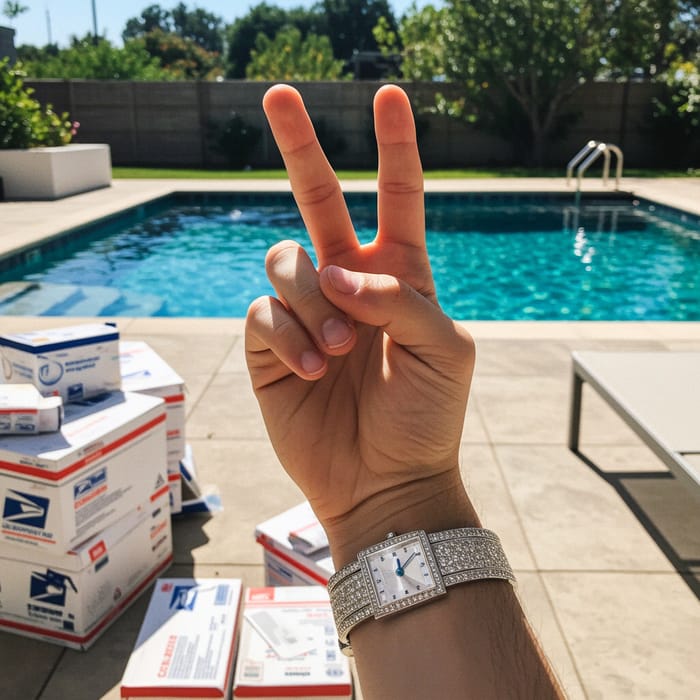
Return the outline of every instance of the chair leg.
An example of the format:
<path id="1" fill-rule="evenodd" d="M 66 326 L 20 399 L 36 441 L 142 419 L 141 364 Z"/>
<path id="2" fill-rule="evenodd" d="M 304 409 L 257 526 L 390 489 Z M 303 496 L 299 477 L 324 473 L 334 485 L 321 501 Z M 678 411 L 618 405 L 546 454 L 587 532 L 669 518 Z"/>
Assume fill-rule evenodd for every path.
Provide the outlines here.
<path id="1" fill-rule="evenodd" d="M 568 446 L 572 451 L 577 452 L 579 444 L 581 414 L 582 394 L 583 380 L 574 370 L 572 380 L 570 414 L 568 440 Z"/>

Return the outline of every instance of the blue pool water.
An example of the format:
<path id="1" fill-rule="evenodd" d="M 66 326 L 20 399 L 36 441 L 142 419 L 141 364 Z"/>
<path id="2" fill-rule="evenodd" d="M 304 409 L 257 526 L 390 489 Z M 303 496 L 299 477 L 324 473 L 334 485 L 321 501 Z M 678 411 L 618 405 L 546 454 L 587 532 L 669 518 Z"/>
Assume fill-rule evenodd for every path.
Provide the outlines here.
<path id="1" fill-rule="evenodd" d="M 577 210 L 571 198 L 498 195 L 428 195 L 426 199 L 427 242 L 440 302 L 448 314 L 457 319 L 512 320 L 700 320 L 700 218 L 630 199 L 585 200 Z M 179 195 L 70 235 L 52 250 L 37 248 L 0 273 L 0 314 L 203 317 L 241 317 L 254 297 L 272 291 L 263 271 L 266 249 L 279 240 L 290 238 L 301 242 L 312 253 L 299 214 L 288 195 Z M 370 240 L 376 232 L 375 199 L 369 195 L 348 196 L 349 206 L 361 240 Z M 29 283 L 3 296 L 3 282 L 22 280 Z"/>

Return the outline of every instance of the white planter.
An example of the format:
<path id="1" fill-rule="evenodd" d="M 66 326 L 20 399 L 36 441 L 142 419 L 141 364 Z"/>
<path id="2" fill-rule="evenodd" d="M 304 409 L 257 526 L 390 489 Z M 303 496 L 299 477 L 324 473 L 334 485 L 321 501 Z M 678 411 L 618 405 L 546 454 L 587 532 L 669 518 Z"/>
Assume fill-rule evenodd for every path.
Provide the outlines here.
<path id="1" fill-rule="evenodd" d="M 0 177 L 3 181 L 4 197 L 10 199 L 51 200 L 111 185 L 111 156 L 109 144 L 70 144 L 66 146 L 0 150 Z"/>

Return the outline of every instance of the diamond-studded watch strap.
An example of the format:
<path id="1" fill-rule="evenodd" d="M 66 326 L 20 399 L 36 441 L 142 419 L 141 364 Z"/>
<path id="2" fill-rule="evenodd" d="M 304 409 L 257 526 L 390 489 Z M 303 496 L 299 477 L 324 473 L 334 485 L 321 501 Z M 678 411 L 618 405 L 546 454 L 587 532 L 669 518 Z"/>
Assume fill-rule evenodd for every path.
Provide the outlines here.
<path id="1" fill-rule="evenodd" d="M 515 581 L 514 576 L 497 535 L 490 530 L 479 528 L 459 528 L 428 534 L 427 537 L 438 565 L 439 572 L 446 586 L 484 579 L 504 579 Z M 329 578 L 328 589 L 341 648 L 347 653 L 349 645 L 348 635 L 356 625 L 375 615 L 376 608 L 372 592 L 366 584 L 359 561 L 352 562 L 339 570 Z"/>

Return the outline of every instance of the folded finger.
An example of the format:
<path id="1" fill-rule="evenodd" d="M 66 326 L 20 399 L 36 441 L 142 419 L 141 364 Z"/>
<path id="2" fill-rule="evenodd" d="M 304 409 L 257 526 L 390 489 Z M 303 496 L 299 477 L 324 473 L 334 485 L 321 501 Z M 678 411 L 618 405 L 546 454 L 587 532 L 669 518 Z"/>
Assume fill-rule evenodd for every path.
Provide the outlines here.
<path id="1" fill-rule="evenodd" d="M 268 276 L 277 293 L 322 351 L 332 356 L 347 353 L 354 343 L 355 337 L 354 327 L 344 314 L 327 299 L 321 290 L 317 271 L 305 250 L 294 241 L 283 241 L 270 249 L 266 258 L 266 268 Z"/>
<path id="2" fill-rule="evenodd" d="M 321 264 L 325 264 L 332 258 L 357 248 L 358 243 L 342 192 L 336 176 L 320 146 L 311 121 L 299 93 L 289 85 L 275 85 L 264 95 L 263 107 L 283 158 L 298 206 Z"/>
<path id="3" fill-rule="evenodd" d="M 311 380 L 320 378 L 327 370 L 327 361 L 298 320 L 280 301 L 272 297 L 260 297 L 252 302 L 249 308 L 246 321 L 245 343 L 246 359 L 254 389 L 259 390 L 289 376 L 292 373 L 304 379 Z"/>

